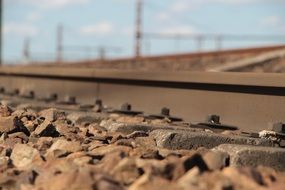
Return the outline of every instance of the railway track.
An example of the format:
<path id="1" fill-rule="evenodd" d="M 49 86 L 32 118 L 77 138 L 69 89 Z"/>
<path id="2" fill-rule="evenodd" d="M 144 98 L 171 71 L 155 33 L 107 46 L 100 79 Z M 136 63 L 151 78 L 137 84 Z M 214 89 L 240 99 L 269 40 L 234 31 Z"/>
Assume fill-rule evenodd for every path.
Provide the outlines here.
<path id="1" fill-rule="evenodd" d="M 119 108 L 121 104 L 126 103 L 132 104 L 133 108 L 149 114 L 159 114 L 161 109 L 165 107 L 169 108 L 171 114 L 182 118 L 188 122 L 200 122 L 204 121 L 207 115 L 219 115 L 222 123 L 237 126 L 241 129 L 248 130 L 259 130 L 268 128 L 270 124 L 284 121 L 285 105 L 285 76 L 281 74 L 260 74 L 238 73 L 210 73 L 188 72 L 144 72 L 99 70 L 87 68 L 40 67 L 4 67 L 0 69 L 0 78 L 2 90 L 7 92 L 18 91 L 20 95 L 24 96 L 33 93 L 36 99 L 41 99 L 46 98 L 54 94 L 58 97 L 58 101 L 63 101 L 66 96 L 74 97 L 78 103 L 87 104 L 95 103 L 95 99 L 100 99 L 107 105 L 111 107 Z"/>
<path id="2" fill-rule="evenodd" d="M 279 189 L 284 187 L 285 172 L 285 134 L 283 120 L 284 116 L 285 92 L 284 76 L 280 74 L 225 73 L 159 72 L 106 71 L 82 68 L 42 67 L 27 67 L 1 67 L 0 72 L 0 136 L 0 179 L 0 188 L 9 189 L 94 189 L 136 190 L 177 189 L 181 190 L 192 189 Z M 275 123 L 270 129 L 266 130 L 269 122 Z"/>

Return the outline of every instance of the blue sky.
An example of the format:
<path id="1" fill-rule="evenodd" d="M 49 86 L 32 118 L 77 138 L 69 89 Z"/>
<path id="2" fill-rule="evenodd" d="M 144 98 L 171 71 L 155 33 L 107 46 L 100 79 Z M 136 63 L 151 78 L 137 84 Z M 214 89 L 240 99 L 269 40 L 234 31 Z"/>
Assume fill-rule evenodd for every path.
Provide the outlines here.
<path id="1" fill-rule="evenodd" d="M 114 57 L 133 56 L 134 38 L 135 0 L 4 0 L 4 60 L 9 61 L 22 60 L 22 56 L 24 39 L 29 38 L 31 55 L 32 59 L 37 60 L 51 60 L 55 58 L 56 36 L 56 28 L 59 23 L 62 23 L 64 27 L 64 46 L 68 47 L 70 46 L 93 47 L 104 46 L 117 49 L 107 52 L 107 55 Z M 193 34 L 198 33 L 209 34 L 240 34 L 281 35 L 285 34 L 285 0 L 144 0 L 143 23 L 143 31 L 168 34 Z M 195 51 L 197 45 L 195 41 L 190 39 L 181 41 L 170 39 L 148 39 L 144 41 L 142 49 L 145 55 L 179 52 L 186 52 Z M 97 49 L 82 51 L 65 51 L 64 56 L 67 59 L 92 58 L 97 57 Z M 285 41 L 249 42 L 233 42 L 227 41 L 223 43 L 223 48 L 230 48 L 242 46 L 251 46 L 263 44 L 284 43 Z M 215 47 L 214 41 L 205 41 L 203 45 L 204 50 L 208 50 Z"/>

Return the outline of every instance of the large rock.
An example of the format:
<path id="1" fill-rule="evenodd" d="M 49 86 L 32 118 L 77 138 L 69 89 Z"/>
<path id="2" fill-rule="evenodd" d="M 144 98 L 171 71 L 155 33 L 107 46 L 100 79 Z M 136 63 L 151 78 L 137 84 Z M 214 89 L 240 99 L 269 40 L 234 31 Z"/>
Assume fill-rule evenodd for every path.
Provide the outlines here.
<path id="1" fill-rule="evenodd" d="M 48 120 L 46 120 L 38 126 L 35 130 L 34 132 L 35 134 L 40 136 L 43 137 L 58 137 L 60 134 L 57 130 L 53 123 Z"/>
<path id="2" fill-rule="evenodd" d="M 223 152 L 213 151 L 209 151 L 203 155 L 203 159 L 207 165 L 210 170 L 218 170 L 223 168 L 229 165 L 229 155 L 227 153 Z"/>
<path id="3" fill-rule="evenodd" d="M 163 178 L 159 176 L 152 176 L 148 174 L 144 174 L 129 187 L 128 190 L 162 190 L 160 189 L 167 190 L 182 190 L 182 188 L 180 188 L 174 183 L 172 183 L 164 178 Z"/>
<path id="4" fill-rule="evenodd" d="M 49 108 L 51 109 L 46 109 L 41 111 L 40 113 L 39 111 L 39 115 L 42 119 L 43 118 L 47 121 L 54 122 L 52 121 L 60 120 L 64 120 L 66 119 L 66 115 L 65 113 L 54 108 Z"/>
<path id="5" fill-rule="evenodd" d="M 11 116 L 12 112 L 13 112 L 11 108 L 7 106 L 3 105 L 0 105 L 0 117 L 6 117 Z"/>
<path id="6" fill-rule="evenodd" d="M 125 134 L 130 134 L 136 131 L 150 132 L 156 130 L 173 130 L 190 131 L 195 131 L 200 129 L 193 129 L 177 126 L 173 126 L 169 125 L 167 126 L 157 125 L 139 124 L 131 124 L 118 122 L 110 121 L 102 121 L 99 125 L 107 129 L 108 131 L 113 132 L 119 132 Z"/>
<path id="7" fill-rule="evenodd" d="M 151 132 L 150 136 L 152 136 L 156 141 L 158 147 L 166 148 L 171 149 L 196 149 L 200 147 L 211 148 L 215 147 L 221 144 L 243 144 L 247 145 L 266 146 L 274 146 L 270 140 L 245 137 L 241 136 L 231 136 L 211 133 L 193 132 L 185 131 L 163 130 L 156 130 Z"/>
<path id="8" fill-rule="evenodd" d="M 10 116 L 11 117 L 0 117 L 0 132 L 2 133 L 6 132 L 6 133 L 11 131 L 14 130 L 15 130 L 16 126 L 14 124 L 14 117 Z"/>
<path id="9" fill-rule="evenodd" d="M 30 168 L 32 164 L 34 164 L 33 162 L 39 161 L 40 162 L 42 161 L 41 157 L 38 151 L 38 150 L 35 149 L 27 145 L 23 144 L 16 144 L 14 147 L 10 158 L 13 162 L 13 165 L 19 168 Z"/>
<path id="10" fill-rule="evenodd" d="M 46 151 L 49 153 L 51 153 L 55 151 L 61 151 L 63 154 L 68 153 L 77 152 L 81 150 L 82 148 L 79 141 L 69 141 L 61 139 L 58 140 L 52 144 L 52 146 Z"/>
<path id="11" fill-rule="evenodd" d="M 0 117 L 0 133 L 10 133 L 21 132 L 26 133 L 24 134 L 28 136 L 30 135 L 30 131 L 26 128 L 21 120 L 17 117 L 11 116 L 7 116 L 9 117 Z"/>
<path id="12" fill-rule="evenodd" d="M 225 152 L 230 155 L 230 165 L 233 166 L 240 166 L 238 167 L 245 166 L 256 167 L 261 165 L 264 166 L 271 167 L 277 170 L 285 171 L 285 149 L 281 148 L 267 147 L 247 146 L 243 145 L 239 145 L 223 144 L 212 150 L 216 151 Z"/>
<path id="13" fill-rule="evenodd" d="M 83 124 L 100 123 L 102 120 L 107 118 L 106 114 L 100 113 L 87 113 L 76 112 L 68 114 L 67 119 L 71 120 L 73 123 L 78 124 Z"/>

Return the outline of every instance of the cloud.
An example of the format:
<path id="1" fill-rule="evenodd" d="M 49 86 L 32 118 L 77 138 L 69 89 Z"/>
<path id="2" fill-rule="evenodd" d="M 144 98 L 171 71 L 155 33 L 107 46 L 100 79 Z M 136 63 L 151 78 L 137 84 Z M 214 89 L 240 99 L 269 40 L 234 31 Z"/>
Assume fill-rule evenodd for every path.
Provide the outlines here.
<path id="1" fill-rule="evenodd" d="M 206 5 L 213 4 L 237 5 L 241 5 L 253 3 L 258 2 L 258 0 L 190 0 L 192 1 L 186 0 L 176 0 L 171 6 L 169 11 L 172 12 L 185 12 L 189 10 L 201 7 Z M 277 2 L 282 0 L 275 0 Z M 267 0 L 262 0 L 265 1 Z"/>
<path id="2" fill-rule="evenodd" d="M 170 19 L 171 18 L 171 14 L 170 16 L 169 12 L 161 12 L 156 15 L 157 20 L 162 21 L 166 21 Z"/>
<path id="3" fill-rule="evenodd" d="M 261 21 L 261 24 L 265 26 L 276 26 L 280 25 L 282 21 L 281 22 L 281 18 L 275 15 L 270 15 L 272 16 L 269 16 L 265 18 Z"/>
<path id="4" fill-rule="evenodd" d="M 80 29 L 80 33 L 84 35 L 108 35 L 112 33 L 114 29 L 114 27 L 112 23 L 105 21 L 106 22 L 101 22 L 97 24 L 93 25 L 89 25 L 81 27 Z"/>
<path id="5" fill-rule="evenodd" d="M 182 35 L 187 34 L 192 34 L 196 33 L 196 29 L 195 31 L 194 27 L 186 25 L 181 25 L 179 26 L 174 26 L 167 28 L 165 28 L 161 30 L 160 31 L 161 34 L 174 35 L 178 34 Z"/>
<path id="6" fill-rule="evenodd" d="M 30 22 L 35 22 L 41 20 L 42 16 L 39 12 L 32 12 L 28 13 L 28 14 L 26 18 L 27 21 Z"/>
<path id="7" fill-rule="evenodd" d="M 4 25 L 4 34 L 9 35 L 11 35 L 23 37 L 30 37 L 34 36 L 38 34 L 38 30 L 35 26 L 28 23 L 23 23 L 11 22 Z"/>
<path id="8" fill-rule="evenodd" d="M 135 30 L 134 26 L 127 26 L 125 27 L 121 30 L 121 33 L 124 35 L 131 36 L 129 35 L 134 35 L 135 31 Z"/>
<path id="9" fill-rule="evenodd" d="M 28 4 L 39 7 L 44 8 L 60 8 L 65 7 L 70 5 L 74 5 L 85 4 L 91 1 L 89 0 L 9 0 L 11 4 L 14 3 Z"/>

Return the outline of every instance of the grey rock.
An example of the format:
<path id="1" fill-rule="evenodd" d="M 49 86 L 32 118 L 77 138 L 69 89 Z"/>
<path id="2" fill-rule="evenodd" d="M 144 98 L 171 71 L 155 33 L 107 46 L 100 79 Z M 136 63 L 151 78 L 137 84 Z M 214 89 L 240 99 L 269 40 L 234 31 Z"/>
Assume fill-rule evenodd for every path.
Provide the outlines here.
<path id="1" fill-rule="evenodd" d="M 100 123 L 104 118 L 105 120 L 107 116 L 105 114 L 99 113 L 87 113 L 79 112 L 76 112 L 68 114 L 67 119 L 71 120 L 73 123 L 77 124 L 90 123 L 88 124 L 95 123 Z"/>
<path id="2" fill-rule="evenodd" d="M 172 126 L 161 126 L 157 125 L 137 124 L 128 124 L 117 122 L 101 122 L 100 125 L 101 126 L 107 129 L 108 131 L 113 132 L 119 132 L 125 134 L 130 134 L 136 131 L 145 132 L 147 133 L 156 130 L 171 130 L 192 131 L 196 131 L 195 129 L 185 128 L 186 127 Z"/>
<path id="3" fill-rule="evenodd" d="M 233 166 L 248 166 L 250 167 L 265 166 L 274 168 L 276 170 L 285 171 L 285 149 L 272 147 L 262 147 L 243 145 L 239 145 L 223 144 L 213 149 L 214 151 L 218 151 L 225 152 L 230 155 L 230 165 Z"/>
<path id="4" fill-rule="evenodd" d="M 243 144 L 247 145 L 266 146 L 273 146 L 273 144 L 270 140 L 264 139 L 259 139 L 240 136 L 231 136 L 219 134 L 209 133 L 193 132 L 185 131 L 163 130 L 156 130 L 152 132 L 149 135 L 155 139 L 158 147 L 172 149 L 197 149 L 200 147 L 213 148 L 221 144 Z"/>

